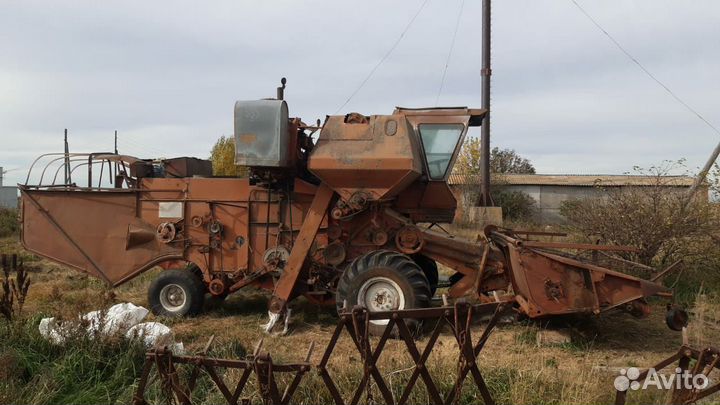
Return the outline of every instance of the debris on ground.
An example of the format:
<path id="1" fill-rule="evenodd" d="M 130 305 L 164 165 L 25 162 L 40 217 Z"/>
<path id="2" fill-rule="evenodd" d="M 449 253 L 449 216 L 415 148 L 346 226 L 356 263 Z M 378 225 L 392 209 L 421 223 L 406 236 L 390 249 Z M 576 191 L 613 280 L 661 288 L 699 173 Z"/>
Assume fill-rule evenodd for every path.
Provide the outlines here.
<path id="1" fill-rule="evenodd" d="M 38 329 L 41 335 L 48 340 L 55 344 L 64 344 L 70 336 L 74 336 L 81 333 L 90 337 L 123 335 L 129 339 L 141 338 L 147 348 L 163 346 L 171 347 L 174 353 L 184 353 L 183 344 L 174 342 L 174 336 L 170 328 L 159 322 L 142 322 L 150 312 L 146 308 L 129 303 L 122 303 L 114 305 L 106 310 L 98 310 L 89 312 L 79 317 L 77 321 L 62 321 L 53 317 L 41 319 Z"/>
<path id="2" fill-rule="evenodd" d="M 163 324 L 158 322 L 143 322 L 132 327 L 126 332 L 125 337 L 129 339 L 141 339 L 147 348 L 159 347 L 169 347 L 174 354 L 184 354 L 184 346 L 182 342 L 175 342 L 174 334 L 170 328 Z"/>
<path id="3" fill-rule="evenodd" d="M 149 312 L 146 308 L 129 303 L 123 303 L 114 305 L 105 311 L 101 310 L 92 311 L 82 316 L 82 320 L 89 322 L 88 333 L 93 335 L 99 333 L 108 336 L 124 333 L 125 331 L 143 321 L 147 316 Z"/>

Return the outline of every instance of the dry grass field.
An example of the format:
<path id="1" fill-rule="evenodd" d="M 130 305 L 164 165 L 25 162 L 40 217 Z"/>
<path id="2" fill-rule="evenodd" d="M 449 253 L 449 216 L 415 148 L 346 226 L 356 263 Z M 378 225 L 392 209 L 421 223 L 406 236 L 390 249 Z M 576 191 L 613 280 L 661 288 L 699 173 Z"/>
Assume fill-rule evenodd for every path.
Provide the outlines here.
<path id="1" fill-rule="evenodd" d="M 91 343 L 84 340 L 75 347 L 57 347 L 43 341 L 37 332 L 37 324 L 43 315 L 71 319 L 84 312 L 107 307 L 114 303 L 127 302 L 147 306 L 145 290 L 155 272 L 151 271 L 111 292 L 100 281 L 24 253 L 32 282 L 20 325 L 0 325 L 3 341 L 0 345 L 0 360 L 6 366 L 0 376 L 0 403 L 130 403 L 139 375 L 143 348 L 114 340 Z M 649 366 L 674 352 L 681 343 L 681 335 L 664 326 L 664 309 L 658 304 L 650 318 L 639 320 L 620 314 L 549 326 L 566 329 L 573 339 L 570 343 L 537 347 L 536 336 L 543 326 L 536 323 L 503 324 L 495 330 L 480 357 L 480 367 L 497 402 L 504 404 L 610 404 L 614 399 L 613 381 L 620 368 Z M 302 300 L 295 303 L 289 336 L 277 337 L 263 335 L 261 326 L 267 319 L 267 295 L 259 290 L 231 296 L 222 304 L 209 309 L 204 315 L 189 319 L 158 319 L 173 329 L 177 341 L 183 342 L 188 352 L 200 351 L 212 334 L 217 338 L 210 354 L 220 357 L 242 358 L 264 336 L 264 346 L 276 361 L 301 361 L 311 341 L 317 342 L 312 362 L 317 363 L 337 321 L 332 308 L 321 308 Z M 362 362 L 346 335 L 339 342 L 329 368 L 345 397 L 350 396 L 362 372 Z M 695 312 L 702 315 L 693 319 L 689 332 L 692 345 L 719 345 L 720 332 L 715 325 L 720 318 L 720 303 L 711 297 L 699 296 Z M 402 341 L 390 341 L 379 361 L 379 368 L 397 395 L 412 372 L 413 363 Z M 444 389 L 451 386 L 455 374 L 457 353 L 453 337 L 448 332 L 441 337 L 429 362 L 431 372 Z M 316 374 L 310 374 L 294 397 L 298 403 L 328 403 L 330 399 Z M 628 403 L 663 403 L 667 392 L 650 390 L 630 393 Z M 197 391 L 196 402 L 206 404 L 221 403 L 222 397 L 206 379 Z M 460 403 L 482 403 L 477 391 L 466 384 Z M 23 252 L 14 239 L 0 239 L 0 253 Z M 411 399 L 413 403 L 428 403 L 427 395 L 420 381 Z M 150 392 L 149 399 L 162 402 L 159 388 Z M 254 403 L 260 401 L 258 394 L 246 389 L 245 393 Z M 225 377 L 231 381 L 240 377 L 231 373 Z M 374 399 L 382 398 L 375 388 Z"/>

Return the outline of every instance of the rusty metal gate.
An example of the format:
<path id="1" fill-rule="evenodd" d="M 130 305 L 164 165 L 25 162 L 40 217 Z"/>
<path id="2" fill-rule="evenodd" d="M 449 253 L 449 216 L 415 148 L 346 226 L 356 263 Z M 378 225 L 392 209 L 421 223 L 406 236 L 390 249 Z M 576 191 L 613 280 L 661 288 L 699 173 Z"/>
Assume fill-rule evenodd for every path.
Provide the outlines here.
<path id="1" fill-rule="evenodd" d="M 174 354 L 166 348 L 159 348 L 146 354 L 146 359 L 138 387 L 133 400 L 133 405 L 146 404 L 144 393 L 147 387 L 152 369 L 156 369 L 160 380 L 161 386 L 166 398 L 181 404 L 192 404 L 192 394 L 203 371 L 207 374 L 221 393 L 228 404 L 249 403 L 249 401 L 240 398 L 253 372 L 257 378 L 258 387 L 264 403 L 279 404 L 288 404 L 304 375 L 311 367 L 309 360 L 312 348 L 309 352 L 305 362 L 294 364 L 275 364 L 268 353 L 259 352 L 263 343 L 259 343 L 250 359 L 243 360 L 221 359 L 208 357 L 203 354 L 192 356 L 179 356 Z M 218 368 L 242 370 L 241 378 L 232 392 L 225 380 L 218 372 Z M 275 373 L 294 373 L 292 381 L 280 395 Z M 188 378 L 182 381 L 177 367 L 181 365 L 185 365 L 191 368 Z M 205 350 L 209 349 L 209 343 Z"/>
<path id="2" fill-rule="evenodd" d="M 228 404 L 250 403 L 243 395 L 253 373 L 264 404 L 289 404 L 302 381 L 309 371 L 317 372 L 334 403 L 339 405 L 360 403 L 364 395 L 367 402 L 374 402 L 370 386 L 373 380 L 384 404 L 406 404 L 419 379 L 423 381 L 431 403 L 444 404 L 458 403 L 465 380 L 470 375 L 485 404 L 495 404 L 479 368 L 477 359 L 499 319 L 510 311 L 510 303 L 473 304 L 458 302 L 454 306 L 381 312 L 372 313 L 361 307 L 356 307 L 341 314 L 339 320 L 318 364 L 310 364 L 310 358 L 315 344 L 311 345 L 303 362 L 288 364 L 274 363 L 270 354 L 261 351 L 262 341 L 248 359 L 238 360 L 221 359 L 205 356 L 211 342 L 199 356 L 177 356 L 165 347 L 148 352 L 139 383 L 133 401 L 134 405 L 146 405 L 145 393 L 151 381 L 151 374 L 154 369 L 163 390 L 170 401 L 185 404 L 192 404 L 192 394 L 203 371 L 211 379 Z M 350 337 L 362 361 L 362 376 L 351 397 L 344 399 L 327 365 L 343 332 Z M 377 366 L 388 339 L 395 337 L 403 341 L 414 363 L 413 371 L 399 398 L 395 397 Z M 429 371 L 426 363 L 441 333 L 446 327 L 450 329 L 458 346 L 457 371 L 453 386 L 443 393 Z M 417 320 L 433 327 L 429 332 L 429 339 L 422 350 L 418 347 L 408 324 L 414 324 Z M 231 389 L 218 371 L 218 369 L 242 369 L 239 381 Z M 373 321 L 386 321 L 384 332 L 374 345 L 369 332 L 369 324 Z M 475 341 L 471 327 L 475 321 L 484 317 L 489 319 L 481 335 Z M 277 374 L 290 374 L 291 380 L 282 391 L 279 386 Z M 180 366 L 188 367 L 187 378 L 181 378 Z"/>

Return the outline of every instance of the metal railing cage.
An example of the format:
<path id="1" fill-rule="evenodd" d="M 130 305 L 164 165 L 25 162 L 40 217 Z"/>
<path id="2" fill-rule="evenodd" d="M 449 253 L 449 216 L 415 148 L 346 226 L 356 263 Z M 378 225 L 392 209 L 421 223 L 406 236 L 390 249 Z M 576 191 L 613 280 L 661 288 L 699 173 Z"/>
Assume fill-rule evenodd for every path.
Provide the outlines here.
<path id="1" fill-rule="evenodd" d="M 131 165 L 141 160 L 135 157 L 108 152 L 95 152 L 91 153 L 46 153 L 35 159 L 29 169 L 25 182 L 22 186 L 29 189 L 104 190 L 133 189 L 137 187 L 138 181 L 131 173 Z M 93 177 L 96 172 L 98 177 Z"/>

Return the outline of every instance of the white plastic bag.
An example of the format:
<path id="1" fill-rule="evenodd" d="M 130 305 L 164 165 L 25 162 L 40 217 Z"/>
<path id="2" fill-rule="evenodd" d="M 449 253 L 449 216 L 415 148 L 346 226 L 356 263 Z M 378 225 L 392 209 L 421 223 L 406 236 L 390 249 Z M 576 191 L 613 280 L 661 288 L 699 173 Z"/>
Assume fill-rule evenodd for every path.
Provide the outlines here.
<path id="1" fill-rule="evenodd" d="M 171 329 L 162 323 L 156 322 L 144 322 L 146 323 L 141 323 L 134 326 L 128 330 L 125 336 L 129 339 L 137 338 L 142 339 L 143 343 L 148 347 L 166 346 L 174 343 L 173 335 Z"/>
<path id="2" fill-rule="evenodd" d="M 94 337 L 100 334 L 108 336 L 124 333 L 144 320 L 150 311 L 140 306 L 136 306 L 131 303 L 115 304 L 106 311 L 92 311 L 79 317 L 78 322 L 70 322 L 60 323 L 54 318 L 43 318 L 38 326 L 41 336 L 56 344 L 63 344 L 66 340 L 66 336 L 70 333 L 77 332 L 77 328 L 84 323 L 88 324 L 86 332 L 89 336 Z"/>
<path id="3" fill-rule="evenodd" d="M 62 329 L 54 317 L 50 318 L 43 318 L 40 322 L 39 327 L 39 331 L 41 336 L 55 344 L 62 344 L 65 340 L 65 336 L 61 333 Z"/>
<path id="4" fill-rule="evenodd" d="M 131 339 L 142 339 L 143 344 L 149 348 L 167 346 L 176 354 L 184 354 L 184 347 L 182 342 L 175 343 L 174 336 L 171 329 L 162 323 L 156 322 L 146 322 L 135 325 L 126 332 L 126 338 Z"/>
<path id="5" fill-rule="evenodd" d="M 105 335 L 109 336 L 124 332 L 143 321 L 149 312 L 146 308 L 129 303 L 115 304 L 105 312 L 104 317 L 102 311 L 92 311 L 82 316 L 82 319 L 89 322 L 88 329 L 88 334 L 93 335 L 99 332 L 100 327 L 102 327 L 101 333 Z"/>

